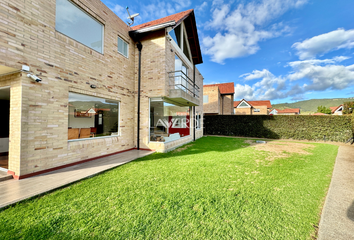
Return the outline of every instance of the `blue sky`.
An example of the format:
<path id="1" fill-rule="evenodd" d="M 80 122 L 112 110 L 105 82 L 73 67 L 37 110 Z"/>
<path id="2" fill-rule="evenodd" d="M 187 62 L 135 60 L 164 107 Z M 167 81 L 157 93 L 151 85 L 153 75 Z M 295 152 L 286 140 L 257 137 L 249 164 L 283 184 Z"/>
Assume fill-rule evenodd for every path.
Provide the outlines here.
<path id="1" fill-rule="evenodd" d="M 354 32 L 353 17 L 354 1 L 346 0 L 326 1 L 316 0 L 243 0 L 225 1 L 221 0 L 207 1 L 174 0 L 166 1 L 153 0 L 135 1 L 102 0 L 105 4 L 115 12 L 121 19 L 125 20 L 127 15 L 124 7 L 128 5 L 131 13 L 141 13 L 136 20 L 136 25 L 189 9 L 195 9 L 197 24 L 204 63 L 197 66 L 204 77 L 204 84 L 231 82 L 235 82 L 235 101 L 244 98 L 248 100 L 271 100 L 272 104 L 318 98 L 343 98 L 354 97 Z"/>

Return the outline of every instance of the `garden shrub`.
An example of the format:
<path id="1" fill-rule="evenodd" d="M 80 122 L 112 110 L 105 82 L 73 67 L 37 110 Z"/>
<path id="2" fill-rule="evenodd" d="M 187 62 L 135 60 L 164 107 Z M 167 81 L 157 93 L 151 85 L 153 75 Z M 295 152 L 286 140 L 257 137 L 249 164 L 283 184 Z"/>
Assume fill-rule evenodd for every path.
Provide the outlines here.
<path id="1" fill-rule="evenodd" d="M 253 137 L 277 139 L 286 139 L 309 140 L 317 141 L 322 140 L 340 142 L 344 142 L 353 136 L 354 128 L 354 119 L 350 116 L 320 116 L 298 115 L 280 115 L 274 116 L 258 115 L 216 115 L 212 116 L 204 116 L 204 135 L 217 135 L 236 136 Z"/>

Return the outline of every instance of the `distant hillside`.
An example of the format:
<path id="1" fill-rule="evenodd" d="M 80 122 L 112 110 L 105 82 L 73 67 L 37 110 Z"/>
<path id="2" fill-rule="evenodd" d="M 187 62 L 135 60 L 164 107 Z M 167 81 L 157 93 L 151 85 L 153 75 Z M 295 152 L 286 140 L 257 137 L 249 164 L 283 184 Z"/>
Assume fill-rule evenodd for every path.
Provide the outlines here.
<path id="1" fill-rule="evenodd" d="M 292 103 L 272 104 L 272 107 L 275 108 L 282 110 L 282 109 L 291 108 L 300 108 L 302 113 L 313 113 L 317 112 L 317 107 L 322 105 L 328 108 L 331 107 L 338 106 L 348 101 L 354 101 L 354 99 L 352 98 L 338 98 L 334 99 L 314 99 L 296 102 Z"/>

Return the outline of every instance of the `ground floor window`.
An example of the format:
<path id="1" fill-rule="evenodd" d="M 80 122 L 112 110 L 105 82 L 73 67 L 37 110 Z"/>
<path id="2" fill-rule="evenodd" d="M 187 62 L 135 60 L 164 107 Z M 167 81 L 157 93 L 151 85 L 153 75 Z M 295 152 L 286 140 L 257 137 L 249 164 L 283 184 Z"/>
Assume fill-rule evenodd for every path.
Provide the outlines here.
<path id="1" fill-rule="evenodd" d="M 161 98 L 150 98 L 150 141 L 169 142 L 180 138 L 186 136 L 190 135 L 190 107 L 186 106 L 178 106 L 165 100 Z"/>
<path id="2" fill-rule="evenodd" d="M 201 113 L 200 112 L 196 112 L 196 129 L 201 129 Z"/>
<path id="3" fill-rule="evenodd" d="M 91 138 L 107 136 L 113 136 L 118 135 L 119 130 L 119 102 L 117 101 L 96 97 L 80 94 L 69 92 L 69 102 L 68 106 L 69 110 L 68 123 L 68 140 L 74 139 Z"/>

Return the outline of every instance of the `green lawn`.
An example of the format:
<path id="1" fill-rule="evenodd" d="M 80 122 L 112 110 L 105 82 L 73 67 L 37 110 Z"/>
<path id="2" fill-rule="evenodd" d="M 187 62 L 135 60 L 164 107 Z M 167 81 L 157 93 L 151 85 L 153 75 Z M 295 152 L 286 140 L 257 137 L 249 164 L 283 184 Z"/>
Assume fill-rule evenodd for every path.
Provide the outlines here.
<path id="1" fill-rule="evenodd" d="M 82 181 L 40 197 L 25 201 L 0 212 L 0 239 L 170 239 L 311 239 L 315 234 L 324 200 L 330 181 L 338 146 L 310 143 L 316 147 L 306 149 L 312 154 L 301 154 L 293 153 L 281 158 L 273 158 L 271 152 L 257 150 L 242 139 L 232 138 L 205 137 L 184 147 L 166 154 L 153 154 L 99 175 Z"/>

